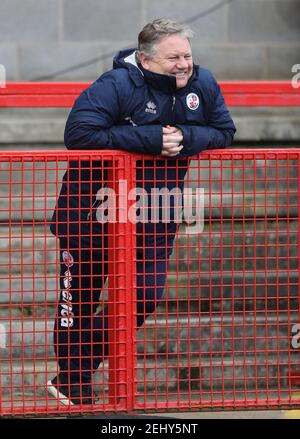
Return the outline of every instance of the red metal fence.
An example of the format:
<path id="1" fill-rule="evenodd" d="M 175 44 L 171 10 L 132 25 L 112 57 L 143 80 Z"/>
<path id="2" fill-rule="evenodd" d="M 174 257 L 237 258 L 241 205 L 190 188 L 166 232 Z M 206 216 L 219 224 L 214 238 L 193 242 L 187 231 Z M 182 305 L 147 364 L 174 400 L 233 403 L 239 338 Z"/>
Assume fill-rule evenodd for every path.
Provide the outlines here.
<path id="1" fill-rule="evenodd" d="M 55 151 L 23 152 L 1 152 L 0 160 L 0 415 L 85 413 L 89 412 L 204 410 L 214 409 L 285 408 L 300 407 L 300 396 L 291 377 L 300 365 L 299 248 L 299 227 L 300 151 L 296 149 L 227 150 L 205 151 L 192 159 L 185 178 L 184 207 L 190 211 L 179 222 L 172 253 L 166 271 L 167 279 L 164 293 L 155 310 L 141 327 L 137 328 L 137 226 L 132 218 L 144 205 L 135 206 L 134 189 L 138 173 L 150 166 L 149 158 L 118 151 L 78 152 Z M 105 215 L 111 214 L 107 232 L 108 280 L 97 304 L 101 310 L 107 303 L 109 320 L 109 346 L 107 356 L 93 376 L 93 387 L 99 398 L 91 405 L 64 406 L 45 392 L 45 383 L 57 374 L 58 368 L 54 352 L 53 328 L 59 291 L 59 260 L 57 239 L 50 233 L 49 223 L 60 189 L 64 170 L 75 160 L 79 169 L 91 167 L 115 194 L 112 211 L 107 204 Z M 152 158 L 155 170 L 167 171 L 167 160 Z M 179 174 L 181 165 L 179 160 L 174 166 Z M 157 236 L 154 219 L 154 244 Z M 143 254 L 139 261 L 148 262 Z"/>

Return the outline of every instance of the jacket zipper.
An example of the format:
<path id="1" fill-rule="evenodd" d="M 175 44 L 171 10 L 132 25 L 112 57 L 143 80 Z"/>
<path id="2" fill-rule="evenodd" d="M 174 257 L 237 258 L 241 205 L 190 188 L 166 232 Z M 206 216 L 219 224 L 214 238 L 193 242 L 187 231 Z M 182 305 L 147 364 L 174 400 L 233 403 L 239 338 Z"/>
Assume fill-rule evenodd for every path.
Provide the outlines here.
<path id="1" fill-rule="evenodd" d="M 174 124 L 175 120 L 175 111 L 176 97 L 174 94 L 172 97 L 172 103 L 171 107 L 170 120 L 169 124 L 172 125 Z"/>
<path id="2" fill-rule="evenodd" d="M 176 98 L 173 94 L 172 107 L 172 111 L 174 111 L 176 100 Z"/>

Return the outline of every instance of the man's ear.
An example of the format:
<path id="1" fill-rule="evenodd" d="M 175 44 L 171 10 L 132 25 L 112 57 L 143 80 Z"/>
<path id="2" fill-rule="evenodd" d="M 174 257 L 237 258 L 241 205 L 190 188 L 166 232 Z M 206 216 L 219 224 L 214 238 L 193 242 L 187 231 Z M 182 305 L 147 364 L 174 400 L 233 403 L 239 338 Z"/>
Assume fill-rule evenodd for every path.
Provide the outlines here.
<path id="1" fill-rule="evenodd" d="M 144 69 L 148 70 L 149 68 L 149 57 L 146 56 L 144 52 L 139 52 L 139 61 Z"/>

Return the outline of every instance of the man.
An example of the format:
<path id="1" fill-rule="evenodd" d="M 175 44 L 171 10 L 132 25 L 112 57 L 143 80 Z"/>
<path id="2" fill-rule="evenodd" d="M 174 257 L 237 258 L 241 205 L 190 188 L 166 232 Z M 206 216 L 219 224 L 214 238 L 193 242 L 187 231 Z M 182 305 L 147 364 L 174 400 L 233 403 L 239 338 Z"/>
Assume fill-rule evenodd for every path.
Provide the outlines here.
<path id="1" fill-rule="evenodd" d="M 192 32 L 188 27 L 168 19 L 158 19 L 146 25 L 140 33 L 138 39 L 138 50 L 124 50 L 115 57 L 113 69 L 104 74 L 77 98 L 67 121 L 65 133 L 65 144 L 68 149 L 120 149 L 143 154 L 161 156 L 160 160 L 148 158 L 137 166 L 137 186 L 143 188 L 149 195 L 152 188 L 183 189 L 184 179 L 188 167 L 189 157 L 208 148 L 222 148 L 231 145 L 235 130 L 234 124 L 226 107 L 217 82 L 209 71 L 193 64 L 191 44 Z M 59 374 L 47 383 L 48 392 L 64 404 L 89 404 L 94 402 L 92 378 L 94 372 L 107 354 L 108 331 L 107 306 L 95 315 L 101 290 L 106 280 L 106 264 L 107 232 L 106 225 L 97 221 L 98 193 L 106 179 L 103 163 L 71 162 L 65 175 L 51 226 L 52 232 L 59 238 L 61 270 L 60 280 L 61 292 L 54 332 L 54 345 L 60 369 Z M 168 260 L 171 254 L 177 227 L 172 203 L 170 222 L 151 222 L 137 224 L 137 325 L 141 326 L 148 315 L 152 313 L 163 296 Z"/>

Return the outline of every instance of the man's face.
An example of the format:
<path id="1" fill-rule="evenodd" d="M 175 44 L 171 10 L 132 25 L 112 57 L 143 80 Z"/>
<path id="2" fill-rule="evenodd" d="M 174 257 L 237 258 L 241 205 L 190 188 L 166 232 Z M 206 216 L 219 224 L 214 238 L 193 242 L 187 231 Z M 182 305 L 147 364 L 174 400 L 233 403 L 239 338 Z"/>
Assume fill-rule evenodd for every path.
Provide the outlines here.
<path id="1" fill-rule="evenodd" d="M 189 40 L 178 35 L 174 34 L 166 37 L 156 45 L 156 51 L 154 56 L 150 58 L 145 56 L 142 52 L 140 60 L 144 68 L 154 73 L 176 76 L 176 85 L 178 89 L 186 86 L 188 81 L 192 74 L 193 70 L 193 63 L 191 46 Z"/>

